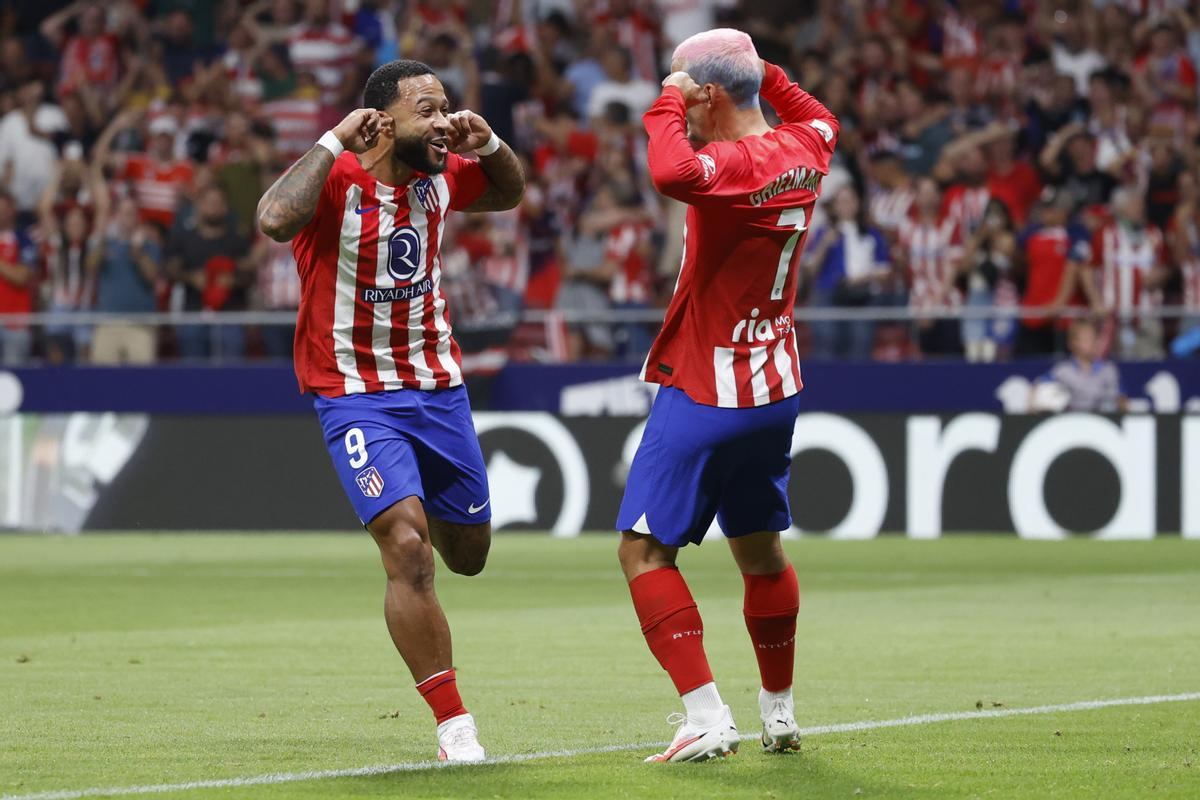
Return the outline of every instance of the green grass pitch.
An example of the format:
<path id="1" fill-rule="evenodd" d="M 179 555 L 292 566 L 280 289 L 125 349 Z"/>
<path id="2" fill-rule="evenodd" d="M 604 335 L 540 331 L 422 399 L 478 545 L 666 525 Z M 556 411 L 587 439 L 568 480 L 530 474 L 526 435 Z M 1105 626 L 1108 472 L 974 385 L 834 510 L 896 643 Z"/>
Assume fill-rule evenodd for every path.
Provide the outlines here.
<path id="1" fill-rule="evenodd" d="M 74 791 L 400 764 L 431 759 L 435 749 L 431 719 L 387 637 L 381 617 L 382 575 L 372 543 L 363 535 L 0 536 L 0 797 L 72 797 Z M 1105 699 L 1200 692 L 1200 543 L 1172 538 L 1142 543 L 1027 543 L 1004 537 L 957 537 L 936 541 L 788 542 L 802 586 L 796 693 L 802 726 L 895 719 L 916 714 L 1017 708 Z M 1200 797 L 1200 700 L 813 734 L 800 755 L 768 757 L 749 740 L 735 759 L 699 765 L 643 766 L 650 747 L 498 764 L 166 792 L 170 798 L 595 798 L 600 797 L 707 798 Z M 615 540 L 603 534 L 576 540 L 501 534 L 483 576 L 463 579 L 441 570 L 438 587 L 453 629 L 460 685 L 492 756 L 663 742 L 673 733 L 664 720 L 678 705 L 667 679 L 646 650 L 615 561 Z M 741 583 L 723 543 L 685 551 L 680 560 L 705 617 L 707 646 L 717 680 L 744 734 L 756 730 L 757 672 L 741 617 Z"/>

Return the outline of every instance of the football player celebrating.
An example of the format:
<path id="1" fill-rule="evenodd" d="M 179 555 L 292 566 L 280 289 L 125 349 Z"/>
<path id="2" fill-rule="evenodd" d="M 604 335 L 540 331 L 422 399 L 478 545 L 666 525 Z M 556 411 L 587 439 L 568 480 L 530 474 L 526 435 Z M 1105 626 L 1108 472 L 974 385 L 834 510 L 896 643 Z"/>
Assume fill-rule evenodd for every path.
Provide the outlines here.
<path id="1" fill-rule="evenodd" d="M 686 582 L 675 565 L 679 547 L 701 542 L 716 516 L 745 582 L 744 614 L 761 675 L 762 746 L 772 752 L 800 747 L 791 693 L 799 593 L 796 575 L 781 547 L 779 533 L 792 525 L 787 495 L 792 435 L 802 387 L 792 320 L 801 251 L 821 179 L 828 171 L 839 123 L 824 106 L 788 79 L 780 68 L 760 60 L 747 34 L 722 28 L 695 35 L 678 46 L 661 95 L 644 116 L 650 173 L 658 191 L 688 204 L 682 268 L 663 326 L 648 355 L 642 379 L 661 385 L 631 468 L 616 527 L 623 532 L 618 554 L 647 643 L 681 695 L 686 713 L 670 747 L 647 761 L 699 761 L 735 752 L 740 740 L 730 712 L 718 693 L 703 647 L 703 623 Z M 759 92 L 783 121 L 772 129 L 760 109 Z"/>
<path id="2" fill-rule="evenodd" d="M 477 761 L 484 758 L 473 717 L 466 711 L 456 686 L 449 627 L 434 590 L 434 548 L 451 571 L 471 576 L 482 571 L 490 544 L 490 501 L 485 469 L 463 382 L 459 348 L 452 335 L 441 280 L 440 250 L 445 216 L 451 210 L 482 212 L 513 208 L 523 196 L 524 176 L 518 159 L 479 115 L 469 111 L 450 112 L 444 88 L 429 66 L 402 59 L 378 67 L 365 84 L 364 103 L 328 132 L 266 191 L 258 206 L 261 230 L 276 241 L 292 241 L 302 287 L 293 355 L 301 391 L 315 393 L 315 407 L 337 473 L 360 519 L 378 545 L 386 575 L 385 618 L 391 637 L 436 718 L 440 760 Z M 468 161 L 457 154 L 473 150 L 480 159 Z"/>

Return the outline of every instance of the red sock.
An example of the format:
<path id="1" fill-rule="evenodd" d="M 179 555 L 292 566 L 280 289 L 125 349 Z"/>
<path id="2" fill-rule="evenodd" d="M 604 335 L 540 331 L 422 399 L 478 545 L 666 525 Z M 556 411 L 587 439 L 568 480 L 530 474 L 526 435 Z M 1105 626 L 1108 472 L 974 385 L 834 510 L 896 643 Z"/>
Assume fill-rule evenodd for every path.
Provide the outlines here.
<path id="1" fill-rule="evenodd" d="M 467 713 L 456 686 L 456 674 L 453 668 L 434 675 L 417 684 L 416 689 L 421 694 L 432 710 L 438 724 L 457 716 Z"/>
<path id="2" fill-rule="evenodd" d="M 713 677 L 703 647 L 703 624 L 694 600 L 683 577 L 675 567 L 664 567 L 639 575 L 629 585 L 635 609 L 644 635 L 651 651 L 669 675 L 681 695 L 712 681 Z"/>
<path id="3" fill-rule="evenodd" d="M 771 575 L 743 575 L 745 585 L 744 606 L 745 621 L 754 647 L 764 690 L 776 692 L 791 688 L 793 681 L 796 623 L 799 607 L 799 589 L 796 573 L 790 564 L 784 571 Z"/>

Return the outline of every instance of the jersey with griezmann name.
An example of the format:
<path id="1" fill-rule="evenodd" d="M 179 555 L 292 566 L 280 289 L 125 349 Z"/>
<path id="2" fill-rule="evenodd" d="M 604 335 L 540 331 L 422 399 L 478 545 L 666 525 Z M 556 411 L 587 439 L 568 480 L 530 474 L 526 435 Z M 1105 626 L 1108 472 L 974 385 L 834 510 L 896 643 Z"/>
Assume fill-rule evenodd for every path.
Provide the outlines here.
<path id="1" fill-rule="evenodd" d="M 296 235 L 292 246 L 302 286 L 294 351 L 295 366 L 301 392 L 311 391 L 327 397 L 402 389 L 434 390 L 458 386 L 463 382 L 459 347 L 452 336 L 449 313 L 441 285 L 440 249 L 446 211 L 468 207 L 486 188 L 486 178 L 479 164 L 449 153 L 447 171 L 436 175 L 417 174 L 405 186 L 388 187 L 363 170 L 356 155 L 347 151 L 337 158 L 324 185 L 313 219 Z"/>
<path id="2" fill-rule="evenodd" d="M 822 178 L 827 174 L 840 126 L 831 111 L 790 81 L 778 66 L 767 64 L 761 88 L 762 97 L 774 107 L 783 123 L 766 134 L 747 136 L 735 142 L 714 142 L 695 152 L 687 139 L 684 97 L 677 88 L 667 87 L 643 117 L 649 139 L 648 161 L 653 182 L 661 193 L 687 203 L 683 265 L 661 330 L 650 351 L 641 377 L 646 381 L 679 388 L 697 403 L 721 407 L 757 407 L 795 395 L 802 387 L 792 315 L 799 277 L 799 259 Z"/>

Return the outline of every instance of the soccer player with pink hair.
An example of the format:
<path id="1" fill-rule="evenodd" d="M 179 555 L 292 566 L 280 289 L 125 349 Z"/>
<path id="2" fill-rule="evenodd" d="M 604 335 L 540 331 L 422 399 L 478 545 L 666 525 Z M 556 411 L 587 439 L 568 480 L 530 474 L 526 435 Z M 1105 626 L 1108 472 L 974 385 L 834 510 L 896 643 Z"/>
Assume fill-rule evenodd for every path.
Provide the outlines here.
<path id="1" fill-rule="evenodd" d="M 839 124 L 829 110 L 790 80 L 779 67 L 760 60 L 748 34 L 722 28 L 695 35 L 678 46 L 661 95 L 644 116 L 651 178 L 660 192 L 688 204 L 682 268 L 663 326 L 648 356 L 641 378 L 660 385 L 629 475 L 616 527 L 623 533 L 618 554 L 647 644 L 680 693 L 685 711 L 671 745 L 648 762 L 702 761 L 736 752 L 740 739 L 729 708 L 720 697 L 704 650 L 702 621 L 690 590 L 675 565 L 679 547 L 702 542 L 715 516 L 744 578 L 744 617 L 760 670 L 759 710 L 763 725 L 762 746 L 771 753 L 799 749 L 792 690 L 799 592 L 796 574 L 780 545 L 780 532 L 792 526 L 787 494 L 792 436 L 802 387 L 792 317 L 799 276 L 799 258 L 822 179 L 828 172 Z M 760 96 L 776 110 L 782 124 L 769 126 L 760 107 Z"/>

